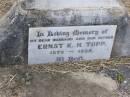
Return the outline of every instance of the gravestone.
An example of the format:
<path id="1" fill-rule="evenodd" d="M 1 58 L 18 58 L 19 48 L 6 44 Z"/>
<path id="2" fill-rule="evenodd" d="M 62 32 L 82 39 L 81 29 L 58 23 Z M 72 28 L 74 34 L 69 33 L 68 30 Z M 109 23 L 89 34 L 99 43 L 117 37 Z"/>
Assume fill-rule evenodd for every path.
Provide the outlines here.
<path id="1" fill-rule="evenodd" d="M 0 28 L 0 64 L 38 64 L 58 62 L 71 61 L 81 61 L 85 60 L 104 59 L 109 59 L 110 57 L 130 56 L 129 46 L 130 47 L 129 43 L 130 35 L 129 30 L 128 15 L 126 10 L 121 2 L 116 0 L 68 0 L 27 0 L 21 0 L 20 2 L 16 2 L 9 12 L 1 19 Z"/>

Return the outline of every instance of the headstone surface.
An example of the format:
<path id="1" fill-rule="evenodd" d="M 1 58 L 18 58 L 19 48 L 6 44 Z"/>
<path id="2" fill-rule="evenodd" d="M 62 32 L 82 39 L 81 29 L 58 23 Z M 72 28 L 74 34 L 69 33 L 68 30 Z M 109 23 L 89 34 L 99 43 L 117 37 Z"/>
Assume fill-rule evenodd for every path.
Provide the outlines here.
<path id="1" fill-rule="evenodd" d="M 104 51 L 104 56 L 103 56 L 97 53 L 102 52 L 102 51 L 105 47 L 100 49 L 100 51 L 94 53 L 93 56 L 94 54 L 98 55 L 93 58 L 94 59 L 109 58 L 109 56 L 113 57 L 118 56 L 130 56 L 129 46 L 130 48 L 130 46 L 128 41 L 130 37 L 129 30 L 129 26 L 127 18 L 127 13 L 125 9 L 119 1 L 115 0 L 101 0 L 99 3 L 99 0 L 76 0 L 74 3 L 73 0 L 62 0 L 62 2 L 59 0 L 27 0 L 22 0 L 19 2 L 14 4 L 14 5 L 11 9 L 0 21 L 0 64 L 25 64 L 30 63 L 30 56 L 29 57 L 30 52 L 36 53 L 35 55 L 39 55 L 38 54 L 35 50 L 33 52 L 32 47 L 33 49 L 32 43 L 30 46 L 29 37 L 33 36 L 29 30 L 32 28 L 39 28 L 46 29 L 48 26 L 49 30 L 51 27 L 58 28 L 57 30 L 61 27 L 65 28 L 68 27 L 73 28 L 73 31 L 77 26 L 84 27 L 89 27 L 93 26 L 97 27 L 101 25 L 104 27 L 100 29 L 105 29 L 105 26 L 108 26 L 108 29 L 113 31 L 108 31 L 111 32 L 107 35 L 111 35 L 113 36 L 112 40 L 105 40 L 106 43 L 108 47 L 109 42 L 110 44 L 109 49 Z M 110 29 L 111 25 L 113 25 L 117 26 L 116 33 L 112 28 Z M 45 52 L 49 52 L 44 50 L 44 51 L 40 53 L 43 57 L 48 57 L 41 54 Z M 52 58 L 54 57 L 52 56 L 48 58 L 48 60 Z M 89 37 L 86 34 L 85 38 Z M 81 42 L 85 44 L 86 41 Z M 88 59 L 92 59 L 91 56 L 90 58 L 86 58 Z M 65 45 L 68 42 L 64 42 Z M 78 48 L 74 48 L 75 51 Z M 34 59 L 36 59 L 34 55 L 33 55 Z M 70 55 L 66 55 L 63 57 L 65 57 Z M 31 62 L 32 65 L 34 63 L 32 62 Z M 80 29 L 78 30 L 82 30 L 84 29 Z M 80 38 L 79 36 L 76 38 Z M 83 55 L 81 56 L 85 56 L 87 55 Z M 115 39 L 114 37 L 115 34 Z M 28 50 L 29 47 L 29 52 Z M 99 57 L 97 56 L 100 55 Z"/>
<path id="2" fill-rule="evenodd" d="M 101 25 L 97 26 L 80 26 L 56 27 L 44 27 L 30 28 L 29 30 L 29 34 L 28 53 L 28 63 L 31 64 L 38 64 L 54 62 L 74 61 L 80 61 L 98 59 L 106 59 L 110 58 L 116 30 L 117 26 L 115 25 Z"/>

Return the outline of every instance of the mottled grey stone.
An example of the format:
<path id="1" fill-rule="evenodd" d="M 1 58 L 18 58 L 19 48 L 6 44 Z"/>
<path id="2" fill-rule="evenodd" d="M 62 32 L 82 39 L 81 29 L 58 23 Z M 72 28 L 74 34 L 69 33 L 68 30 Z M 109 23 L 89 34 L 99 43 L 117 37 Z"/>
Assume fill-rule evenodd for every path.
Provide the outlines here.
<path id="1" fill-rule="evenodd" d="M 117 89 L 117 83 L 109 78 L 103 77 L 103 76 L 92 73 L 83 73 L 77 72 L 79 73 L 65 72 L 39 72 L 41 73 L 35 72 L 31 72 L 32 79 L 30 80 L 30 84 L 27 85 L 27 97 L 120 97 L 117 95 L 118 94 L 113 92 Z"/>
<path id="2" fill-rule="evenodd" d="M 92 11 L 88 8 L 85 10 L 76 9 L 70 8 L 58 10 L 47 10 L 29 9 L 28 7 L 34 6 L 33 5 L 33 4 L 29 2 L 33 2 L 33 0 L 27 0 L 27 2 L 21 0 L 21 2 L 17 3 L 14 4 L 14 5 L 8 13 L 1 19 L 0 26 L 0 64 L 27 64 L 28 62 L 28 39 L 29 27 L 49 27 L 56 26 L 54 27 L 61 26 L 79 26 L 98 25 L 116 25 L 118 26 L 113 48 L 111 57 L 119 56 L 130 56 L 130 52 L 129 48 L 130 48 L 129 42 L 130 36 L 129 29 L 128 16 L 126 11 L 123 6 L 118 7 L 104 8 L 92 10 L 95 14 L 85 14 Z M 103 12 L 102 14 L 99 12 Z"/>

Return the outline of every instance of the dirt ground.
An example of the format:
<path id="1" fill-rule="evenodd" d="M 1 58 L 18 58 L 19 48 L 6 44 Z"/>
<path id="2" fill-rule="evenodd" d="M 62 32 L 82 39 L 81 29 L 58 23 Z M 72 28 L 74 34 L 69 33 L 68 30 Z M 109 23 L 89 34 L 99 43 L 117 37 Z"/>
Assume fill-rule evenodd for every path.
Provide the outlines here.
<path id="1" fill-rule="evenodd" d="M 122 0 L 125 4 L 125 5 L 127 8 L 130 15 L 130 0 Z"/>
<path id="2" fill-rule="evenodd" d="M 1 17 L 9 10 L 12 5 L 13 2 L 17 0 L 0 0 L 0 17 Z"/>

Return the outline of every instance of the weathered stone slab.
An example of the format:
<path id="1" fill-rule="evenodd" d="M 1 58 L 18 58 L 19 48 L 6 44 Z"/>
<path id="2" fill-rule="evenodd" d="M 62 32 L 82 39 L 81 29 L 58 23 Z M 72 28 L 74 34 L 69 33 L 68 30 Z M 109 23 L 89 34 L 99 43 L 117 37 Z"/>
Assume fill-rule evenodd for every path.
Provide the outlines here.
<path id="1" fill-rule="evenodd" d="M 32 81 L 31 79 L 30 84 L 27 85 L 27 96 L 30 97 L 120 97 L 114 92 L 117 88 L 117 85 L 115 81 L 110 78 L 103 77 L 103 76 L 92 73 L 83 73 L 77 72 L 79 73 L 65 72 L 43 72 L 37 73 L 39 72 L 34 72 L 30 74 L 33 76 Z"/>
<path id="2" fill-rule="evenodd" d="M 58 0 L 54 0 L 53 2 L 49 0 L 43 0 L 40 6 L 44 3 L 45 4 L 49 4 L 49 6 L 47 6 L 40 7 L 36 5 L 40 3 L 37 3 L 42 1 L 29 0 L 25 1 L 21 0 L 21 2 L 15 4 L 12 8 L 7 14 L 4 18 L 2 18 L 0 26 L 0 63 L 3 64 L 23 64 L 28 63 L 28 47 L 29 29 L 35 27 L 33 28 L 42 27 L 56 27 L 77 26 L 82 26 L 103 25 L 117 25 L 117 29 L 113 48 L 111 55 L 111 57 L 120 56 L 129 56 L 130 54 L 129 47 L 129 43 L 128 41 L 130 37 L 129 33 L 129 29 L 127 17 L 127 13 L 123 6 L 118 1 L 114 0 L 109 0 L 109 6 L 106 6 L 107 2 L 107 0 L 101 0 L 101 2 L 98 1 L 99 5 L 99 6 L 89 0 L 85 1 L 83 6 L 80 5 L 79 0 L 77 0 L 70 8 L 70 4 L 74 1 L 65 1 L 64 7 L 60 6 L 63 5 L 63 1 L 58 3 L 59 6 L 56 7 L 59 9 L 53 9 L 55 5 L 56 5 Z M 81 3 L 83 3 L 83 0 L 82 1 Z"/>

